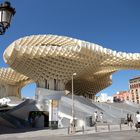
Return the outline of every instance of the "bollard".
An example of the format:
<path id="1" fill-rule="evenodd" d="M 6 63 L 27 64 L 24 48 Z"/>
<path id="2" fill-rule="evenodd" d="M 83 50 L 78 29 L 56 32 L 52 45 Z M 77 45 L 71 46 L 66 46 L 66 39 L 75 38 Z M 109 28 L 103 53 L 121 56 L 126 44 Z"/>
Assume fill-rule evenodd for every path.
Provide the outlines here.
<path id="1" fill-rule="evenodd" d="M 122 129 L 122 127 L 120 122 L 120 132 Z"/>
<path id="2" fill-rule="evenodd" d="M 84 135 L 84 126 L 82 126 L 82 131 Z"/>
<path id="3" fill-rule="evenodd" d="M 70 127 L 68 127 L 68 134 L 70 134 Z"/>
<path id="4" fill-rule="evenodd" d="M 97 124 L 95 124 L 95 132 L 97 132 Z"/>
<path id="5" fill-rule="evenodd" d="M 108 124 L 108 130 L 110 133 L 110 124 Z"/>
<path id="6" fill-rule="evenodd" d="M 133 125 L 131 121 L 130 123 L 130 128 L 132 131 L 132 125 Z"/>
<path id="7" fill-rule="evenodd" d="M 70 134 L 72 134 L 76 133 L 76 127 L 70 127 Z"/>

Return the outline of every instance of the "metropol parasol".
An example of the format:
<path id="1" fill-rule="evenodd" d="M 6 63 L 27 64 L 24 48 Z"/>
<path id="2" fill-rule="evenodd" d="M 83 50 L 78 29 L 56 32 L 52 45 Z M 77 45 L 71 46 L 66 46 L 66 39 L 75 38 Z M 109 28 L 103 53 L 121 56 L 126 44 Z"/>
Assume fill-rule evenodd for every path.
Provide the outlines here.
<path id="1" fill-rule="evenodd" d="M 74 94 L 78 95 L 82 95 L 89 98 L 94 99 L 95 94 L 112 84 L 112 74 L 120 70 L 129 69 L 135 69 L 140 70 L 140 53 L 133 53 L 117 52 L 103 47 L 96 44 L 76 39 L 63 36 L 51 35 L 33 35 L 31 36 L 27 36 L 19 39 L 15 41 L 10 45 L 8 46 L 3 55 L 4 61 L 14 70 L 18 73 L 25 76 L 27 78 L 19 77 L 21 81 L 29 79 L 33 81 L 37 84 L 37 87 L 50 89 L 48 90 L 62 91 L 66 90 L 71 91 L 71 78 L 74 72 L 78 74 L 74 78 Z"/>

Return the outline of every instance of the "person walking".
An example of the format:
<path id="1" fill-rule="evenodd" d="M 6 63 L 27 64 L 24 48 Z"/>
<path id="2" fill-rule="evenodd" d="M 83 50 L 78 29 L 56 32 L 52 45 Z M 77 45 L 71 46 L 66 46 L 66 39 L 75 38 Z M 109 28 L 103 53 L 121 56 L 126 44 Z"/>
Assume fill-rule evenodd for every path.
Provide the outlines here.
<path id="1" fill-rule="evenodd" d="M 94 114 L 95 124 L 97 122 L 98 116 L 97 111 L 95 111 Z"/>
<path id="2" fill-rule="evenodd" d="M 100 112 L 99 117 L 101 123 L 103 123 L 103 112 Z"/>
<path id="3" fill-rule="evenodd" d="M 140 115 L 139 111 L 137 111 L 136 118 L 137 123 L 136 124 L 136 130 L 137 132 L 139 127 L 140 129 Z"/>
<path id="4" fill-rule="evenodd" d="M 133 123 L 132 114 L 127 114 L 127 122 L 128 126 L 132 126 Z"/>

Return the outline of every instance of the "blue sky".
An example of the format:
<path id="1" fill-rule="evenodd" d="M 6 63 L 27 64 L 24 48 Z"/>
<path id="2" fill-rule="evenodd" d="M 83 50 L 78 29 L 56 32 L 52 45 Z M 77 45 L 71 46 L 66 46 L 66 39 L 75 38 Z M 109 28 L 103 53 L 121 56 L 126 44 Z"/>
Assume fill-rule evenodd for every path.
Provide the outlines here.
<path id="1" fill-rule="evenodd" d="M 11 24 L 11 26 L 6 32 L 4 36 L 0 36 L 0 59 L 1 57 L 0 66 L 3 67 L 7 67 L 3 60 L 3 53 L 6 47 L 10 44 L 15 40 L 22 37 L 29 35 L 36 34 L 50 34 L 63 35 L 87 41 L 95 43 L 107 48 L 118 51 L 138 53 L 140 52 L 140 0 L 10 0 L 12 6 L 16 9 L 16 13 Z M 136 76 L 140 76 L 140 71 L 128 70 L 118 72 L 113 75 L 113 85 L 100 92 L 108 93 L 110 95 L 119 91 L 124 90 L 128 90 L 128 80 Z M 35 91 L 35 84 L 33 84 L 23 88 L 22 92 L 24 96 L 32 96 Z M 0 1 L 1 3 L 4 1 Z"/>

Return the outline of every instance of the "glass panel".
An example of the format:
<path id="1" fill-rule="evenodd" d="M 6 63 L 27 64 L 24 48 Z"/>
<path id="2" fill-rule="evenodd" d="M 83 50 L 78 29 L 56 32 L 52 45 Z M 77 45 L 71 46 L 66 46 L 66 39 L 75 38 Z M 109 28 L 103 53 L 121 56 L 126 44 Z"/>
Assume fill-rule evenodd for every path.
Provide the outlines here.
<path id="1" fill-rule="evenodd" d="M 7 23 L 8 25 L 10 23 L 11 19 L 11 12 L 9 11 L 3 11 L 2 21 Z"/>
<path id="2" fill-rule="evenodd" d="M 3 22 L 4 29 L 5 28 L 7 28 L 9 24 L 7 22 Z"/>

